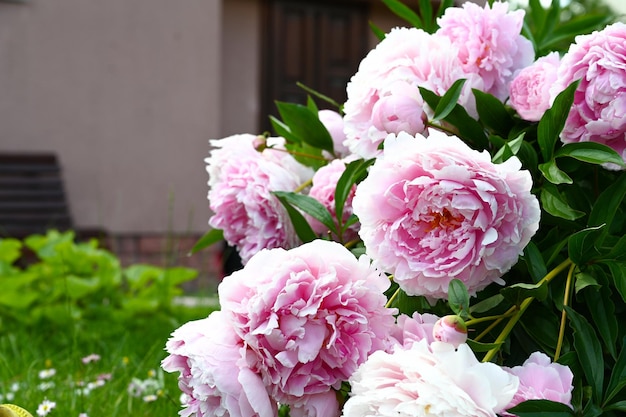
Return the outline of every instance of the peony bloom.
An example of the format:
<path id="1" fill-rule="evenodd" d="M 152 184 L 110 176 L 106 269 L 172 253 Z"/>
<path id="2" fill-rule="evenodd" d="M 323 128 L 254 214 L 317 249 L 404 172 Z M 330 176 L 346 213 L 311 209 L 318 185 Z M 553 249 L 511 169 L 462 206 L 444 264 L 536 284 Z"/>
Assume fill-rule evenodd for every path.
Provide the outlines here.
<path id="1" fill-rule="evenodd" d="M 510 86 L 510 104 L 523 119 L 530 121 L 539 121 L 545 112 L 551 107 L 550 92 L 551 87 L 556 81 L 560 58 L 558 52 L 553 52 L 538 59 L 531 65 L 521 70 L 513 80 Z"/>
<path id="2" fill-rule="evenodd" d="M 543 353 L 539 352 L 535 352 L 526 360 L 522 366 L 517 366 L 507 370 L 513 375 L 519 378 L 520 385 L 515 395 L 512 400 L 506 407 L 507 410 L 524 401 L 534 399 L 545 399 L 565 404 L 571 407 L 573 373 L 568 367 L 557 363 L 552 363 L 549 357 Z M 502 412 L 502 416 L 513 416 L 513 414 Z"/>
<path id="3" fill-rule="evenodd" d="M 394 28 L 362 61 L 357 72 L 350 81 L 347 87 L 347 100 L 344 107 L 344 129 L 347 138 L 345 143 L 353 153 L 364 158 L 371 158 L 379 155 L 379 147 L 388 134 L 406 132 L 413 135 L 424 132 L 427 115 L 432 111 L 424 102 L 417 87 L 422 86 L 442 96 L 459 78 L 467 79 L 459 100 L 460 104 L 466 107 L 473 114 L 475 106 L 471 88 L 482 89 L 482 81 L 478 75 L 464 70 L 458 57 L 458 51 L 446 37 L 433 35 L 415 28 Z"/>
<path id="4" fill-rule="evenodd" d="M 275 191 L 292 191 L 312 177 L 313 171 L 301 165 L 290 154 L 270 148 L 274 146 L 280 148 L 282 144 L 281 138 L 269 138 L 266 144 L 271 147 L 258 153 L 253 145 L 258 142 L 255 135 L 236 135 L 224 139 L 210 141 L 215 148 L 206 160 L 209 177 L 209 194 L 210 208 L 215 213 L 208 222 L 214 228 L 223 230 L 225 240 L 231 245 L 236 247 L 244 263 L 253 255 L 263 248 L 284 247 L 293 247 L 299 243 L 288 214 L 280 202 L 271 193 Z"/>
<path id="5" fill-rule="evenodd" d="M 540 211 L 537 199 L 531 194 L 532 180 L 529 172 L 522 170 L 520 161 L 514 157 L 501 164 L 492 164 L 489 153 L 472 150 L 458 138 L 432 130 L 427 138 L 417 134 L 414 138 L 407 134 L 391 135 L 387 138 L 384 153 L 371 168 L 367 178 L 359 184 L 353 202 L 353 208 L 361 223 L 360 234 L 368 254 L 381 269 L 394 275 L 394 279 L 408 295 L 422 295 L 431 298 L 446 298 L 449 283 L 454 277 L 463 281 L 472 295 L 493 282 L 504 283 L 500 277 L 512 267 L 538 228 Z"/>
<path id="6" fill-rule="evenodd" d="M 398 349 L 398 345 L 402 349 L 409 349 L 415 343 L 421 340 L 425 340 L 429 344 L 435 341 L 433 334 L 433 329 L 435 324 L 440 318 L 434 314 L 426 313 L 422 314 L 416 312 L 411 316 L 404 314 L 397 316 L 397 322 L 392 334 L 393 339 L 397 342 L 392 349 Z"/>
<path id="7" fill-rule="evenodd" d="M 318 117 L 319 119 L 328 131 L 333 141 L 335 155 L 340 158 L 350 155 L 350 152 L 344 143 L 346 136 L 344 132 L 344 124 L 343 117 L 337 112 L 332 110 L 325 109 L 318 111 Z"/>
<path id="8" fill-rule="evenodd" d="M 246 347 L 245 358 L 250 369 L 260 374 L 272 397 L 277 401 L 290 406 L 292 416 L 337 416 L 340 408 L 334 390 L 339 388 L 372 352 L 388 347 L 396 310 L 385 308 L 386 299 L 382 293 L 389 287 L 389 280 L 372 266 L 365 255 L 358 260 L 338 242 L 317 240 L 290 250 L 274 249 L 260 251 L 240 270 L 225 278 L 218 288 L 222 308 Z"/>
<path id="9" fill-rule="evenodd" d="M 382 351 L 373 353 L 350 379 L 352 389 L 350 397 L 344 407 L 343 417 L 364 417 L 429 416 L 433 417 L 442 416 L 495 417 L 512 398 L 517 389 L 518 379 L 493 363 L 479 363 L 468 345 L 461 345 L 456 351 L 451 344 L 436 342 L 429 346 L 425 341 L 415 343 L 409 350 L 398 350 L 390 354 Z"/>
<path id="10" fill-rule="evenodd" d="M 577 80 L 581 80 L 574 97 L 574 102 L 561 135 L 561 140 L 565 143 L 590 141 L 604 144 L 612 148 L 626 160 L 626 23 L 615 23 L 598 32 L 589 35 L 577 36 L 575 43 L 570 46 L 569 50 L 563 57 L 558 72 L 558 78 L 551 92 L 552 100 L 570 84 Z M 608 168 L 618 168 L 612 165 Z"/>
<path id="11" fill-rule="evenodd" d="M 524 17 L 524 10 L 518 10 L 509 12 L 507 3 L 495 2 L 490 8 L 488 4 L 483 8 L 472 2 L 465 2 L 461 8 L 456 7 L 448 8 L 438 20 L 440 28 L 436 33 L 449 37 L 454 45 L 459 49 L 459 57 L 466 72 L 479 74 L 484 83 L 484 91 L 493 95 L 503 101 L 507 97 L 510 83 L 517 71 L 530 65 L 534 60 L 534 50 L 531 42 L 520 34 Z"/>
<path id="12" fill-rule="evenodd" d="M 436 322 L 433 328 L 433 337 L 438 341 L 451 344 L 456 348 L 467 341 L 468 336 L 467 331 L 467 327 L 463 319 L 455 315 L 450 315 L 443 317 Z"/>
<path id="13" fill-rule="evenodd" d="M 337 182 L 345 170 L 347 164 L 342 160 L 336 159 L 317 170 L 312 179 L 312 186 L 309 192 L 309 196 L 317 200 L 328 209 L 334 219 L 336 219 L 335 194 Z M 357 187 L 354 185 L 352 190 L 348 196 L 343 209 L 342 224 L 346 222 L 352 214 L 352 200 Z M 344 242 L 352 240 L 358 237 L 358 232 L 359 224 L 355 223 L 348 228 L 340 241 Z M 327 228 L 319 221 L 307 215 L 312 228 L 316 233 L 321 234 L 327 233 Z"/>
<path id="14" fill-rule="evenodd" d="M 243 357 L 243 342 L 238 338 L 224 313 L 217 311 L 205 319 L 188 322 L 173 332 L 166 345 L 166 349 L 169 354 L 162 362 L 162 368 L 168 372 L 180 372 L 179 387 L 184 395 L 184 408 L 179 414 L 184 417 L 191 416 L 199 417 L 208 416 L 247 417 L 253 415 L 261 417 L 274 417 L 277 412 L 276 404 L 271 402 L 259 376 L 255 375 L 249 368 L 240 365 L 245 364 Z"/>

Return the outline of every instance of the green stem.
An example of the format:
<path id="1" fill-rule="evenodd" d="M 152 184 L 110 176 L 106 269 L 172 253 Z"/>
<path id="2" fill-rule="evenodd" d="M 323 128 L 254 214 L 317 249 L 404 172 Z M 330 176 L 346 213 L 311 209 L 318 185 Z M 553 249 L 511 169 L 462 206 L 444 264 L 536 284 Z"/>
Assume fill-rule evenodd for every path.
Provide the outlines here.
<path id="1" fill-rule="evenodd" d="M 309 179 L 309 180 L 305 182 L 299 186 L 292 192 L 297 193 L 298 193 L 305 189 L 307 187 L 311 185 L 312 183 L 312 179 Z"/>
<path id="2" fill-rule="evenodd" d="M 395 299 L 398 295 L 400 291 L 400 289 L 399 287 L 389 299 L 385 306 L 385 308 L 390 308 L 390 307 Z"/>
<path id="3" fill-rule="evenodd" d="M 528 297 L 521 303 L 516 313 L 511 317 L 506 325 L 499 335 L 494 343 L 498 344 L 499 346 L 488 351 L 482 361 L 487 362 L 491 361 L 499 350 L 501 346 L 515 326 L 525 311 L 534 299 L 534 297 Z M 538 284 L 539 286 L 545 282 L 548 283 L 553 279 L 561 272 L 574 263 L 568 258 L 552 270 L 541 279 Z"/>
<path id="4" fill-rule="evenodd" d="M 555 363 L 560 356 L 560 354 L 562 347 L 564 336 L 566 320 L 566 311 L 564 307 L 561 315 L 561 320 L 559 329 L 559 333 L 554 358 Z M 575 269 L 575 264 L 572 264 L 569 269 L 566 284 L 565 290 L 564 294 L 563 307 L 568 306 L 571 289 L 571 286 L 573 278 L 573 273 Z"/>
<path id="5" fill-rule="evenodd" d="M 465 324 L 468 326 L 487 321 L 496 320 L 494 321 L 501 320 L 514 314 L 515 309 L 511 309 L 504 314 L 492 316 L 487 316 L 476 318 L 475 318 L 465 321 Z"/>
<path id="6" fill-rule="evenodd" d="M 327 161 L 327 159 L 322 156 L 314 155 L 301 152 L 284 149 L 272 147 L 270 149 L 277 151 L 288 153 L 294 156 L 299 156 L 323 161 Z"/>

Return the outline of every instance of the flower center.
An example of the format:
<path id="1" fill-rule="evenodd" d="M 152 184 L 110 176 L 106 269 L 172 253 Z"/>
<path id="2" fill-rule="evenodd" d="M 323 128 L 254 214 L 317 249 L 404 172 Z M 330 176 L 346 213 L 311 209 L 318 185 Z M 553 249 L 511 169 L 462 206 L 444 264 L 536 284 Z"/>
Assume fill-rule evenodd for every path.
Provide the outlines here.
<path id="1" fill-rule="evenodd" d="M 462 224 L 463 217 L 460 215 L 453 215 L 448 209 L 444 208 L 441 212 L 431 212 L 430 216 L 433 218 L 428 223 L 429 225 L 427 231 L 428 233 L 436 229 L 442 228 L 446 229 L 450 228 L 455 229 Z"/>

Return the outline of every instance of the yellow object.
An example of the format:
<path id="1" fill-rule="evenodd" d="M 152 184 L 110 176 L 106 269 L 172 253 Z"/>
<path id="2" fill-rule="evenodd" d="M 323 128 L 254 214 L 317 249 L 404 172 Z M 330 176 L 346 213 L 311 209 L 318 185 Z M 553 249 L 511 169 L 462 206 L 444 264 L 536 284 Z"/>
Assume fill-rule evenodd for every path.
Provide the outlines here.
<path id="1" fill-rule="evenodd" d="M 0 407 L 0 417 L 33 417 L 31 413 L 24 409 L 16 405 L 12 404 L 2 404 Z"/>

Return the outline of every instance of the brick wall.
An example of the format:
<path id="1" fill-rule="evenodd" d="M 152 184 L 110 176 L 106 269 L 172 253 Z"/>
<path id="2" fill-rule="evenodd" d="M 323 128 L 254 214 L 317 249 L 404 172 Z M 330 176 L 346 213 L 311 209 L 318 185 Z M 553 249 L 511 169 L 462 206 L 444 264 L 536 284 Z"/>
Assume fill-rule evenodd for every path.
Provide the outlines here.
<path id="1" fill-rule="evenodd" d="M 198 270 L 199 274 L 197 279 L 185 284 L 184 288 L 189 292 L 198 291 L 206 292 L 214 291 L 223 276 L 222 267 L 222 247 L 218 244 L 202 250 L 192 255 L 188 255 L 191 249 L 200 237 L 200 235 L 142 234 L 118 234 L 107 236 L 104 243 L 108 250 L 116 254 L 124 267 L 134 264 L 149 264 L 164 267 L 181 266 L 188 267 Z"/>

